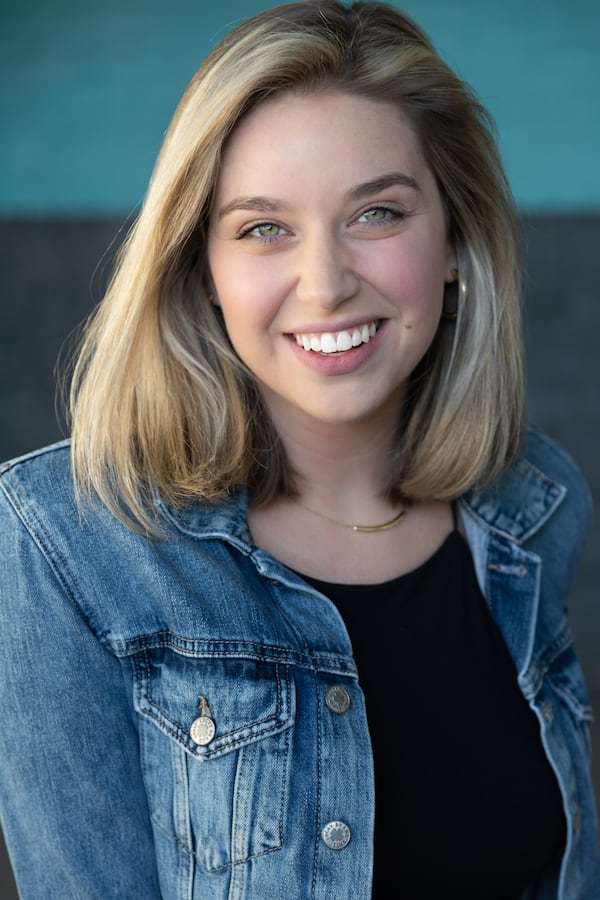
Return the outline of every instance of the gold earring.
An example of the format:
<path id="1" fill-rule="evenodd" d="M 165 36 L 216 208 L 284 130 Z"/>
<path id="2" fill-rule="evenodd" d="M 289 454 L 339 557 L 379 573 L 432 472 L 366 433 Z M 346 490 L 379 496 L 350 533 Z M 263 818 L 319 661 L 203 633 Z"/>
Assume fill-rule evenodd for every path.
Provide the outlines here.
<path id="1" fill-rule="evenodd" d="M 446 321 L 456 321 L 460 306 L 466 302 L 467 294 L 467 286 L 465 280 L 460 278 L 458 270 L 453 270 L 456 274 L 456 279 L 449 283 L 447 283 L 445 288 L 442 312 L 442 318 Z"/>

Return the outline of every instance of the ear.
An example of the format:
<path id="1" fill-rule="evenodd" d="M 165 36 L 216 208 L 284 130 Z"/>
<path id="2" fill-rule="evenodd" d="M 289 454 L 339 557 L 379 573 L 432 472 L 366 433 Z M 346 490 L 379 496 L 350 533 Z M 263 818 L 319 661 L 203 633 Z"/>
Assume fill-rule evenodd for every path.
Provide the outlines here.
<path id="1" fill-rule="evenodd" d="M 219 307 L 220 305 L 214 284 L 212 280 L 209 275 L 206 280 L 205 285 L 206 296 L 210 304 L 214 306 Z"/>
<path id="2" fill-rule="evenodd" d="M 452 283 L 459 280 L 459 274 L 456 251 L 453 246 L 449 244 L 448 247 L 446 272 L 445 275 L 445 283 Z"/>
<path id="3" fill-rule="evenodd" d="M 446 271 L 444 280 L 446 284 L 450 284 L 458 282 L 459 278 L 459 273 L 458 269 L 455 264 L 448 266 Z"/>
<path id="4" fill-rule="evenodd" d="M 207 263 L 202 276 L 202 285 L 206 293 L 206 296 L 210 304 L 216 307 L 220 306 L 215 286 L 209 266 Z"/>

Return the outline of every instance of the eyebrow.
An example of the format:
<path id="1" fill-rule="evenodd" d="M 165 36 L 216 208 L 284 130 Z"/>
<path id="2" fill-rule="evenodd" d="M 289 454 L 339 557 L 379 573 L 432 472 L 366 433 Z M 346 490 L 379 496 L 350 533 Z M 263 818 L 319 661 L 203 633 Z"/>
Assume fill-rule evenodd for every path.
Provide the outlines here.
<path id="1" fill-rule="evenodd" d="M 350 190 L 348 197 L 351 201 L 360 200 L 367 196 L 387 189 L 394 186 L 400 186 L 407 187 L 420 192 L 421 188 L 416 180 L 411 176 L 404 173 L 390 173 L 358 185 Z M 217 215 L 219 220 L 233 211 L 244 210 L 267 213 L 275 212 L 287 209 L 287 204 L 281 201 L 262 196 L 237 197 L 220 208 Z"/>
<path id="2" fill-rule="evenodd" d="M 421 189 L 417 181 L 411 176 L 404 173 L 391 173 L 358 185 L 350 191 L 349 196 L 350 200 L 360 200 L 367 195 L 380 192 L 394 186 L 404 186 L 420 192 Z"/>
<path id="3" fill-rule="evenodd" d="M 229 202 L 219 209 L 218 216 L 219 220 L 231 212 L 238 210 L 245 210 L 268 213 L 279 211 L 288 207 L 282 202 L 262 196 L 254 196 L 252 197 L 242 197 L 236 198 Z"/>

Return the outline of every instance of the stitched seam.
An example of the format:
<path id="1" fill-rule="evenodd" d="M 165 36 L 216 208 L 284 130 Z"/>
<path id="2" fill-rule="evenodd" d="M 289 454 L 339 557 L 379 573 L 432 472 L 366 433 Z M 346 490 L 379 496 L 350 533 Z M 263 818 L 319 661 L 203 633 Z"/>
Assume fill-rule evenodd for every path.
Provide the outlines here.
<path id="1" fill-rule="evenodd" d="M 312 880 L 311 889 L 311 897 L 315 900 L 317 893 L 317 870 L 319 853 L 321 806 L 322 782 L 322 735 L 321 708 L 320 687 L 318 678 L 315 672 L 314 680 L 317 715 L 317 783 L 315 817 L 315 837 Z"/>
<path id="2" fill-rule="evenodd" d="M 336 663 L 345 660 L 350 664 L 351 660 L 338 654 L 330 654 L 311 651 L 299 652 L 273 645 L 227 639 L 201 640 L 190 639 L 171 631 L 164 631 L 150 633 L 119 641 L 115 641 L 115 648 L 123 648 L 116 651 L 121 655 L 129 655 L 144 649 L 152 649 L 156 647 L 172 647 L 178 650 L 183 655 L 214 655 L 224 651 L 219 648 L 225 648 L 228 654 L 232 652 L 229 647 L 239 648 L 236 652 L 242 654 L 252 654 L 267 659 L 266 654 L 272 654 L 278 660 L 296 659 L 305 660 L 307 664 L 311 664 L 313 660 Z M 215 646 L 215 649 L 202 649 Z"/>
<path id="3" fill-rule="evenodd" d="M 206 871 L 213 872 L 222 871 L 231 867 L 251 861 L 251 860 L 260 858 L 274 852 L 278 852 L 282 848 L 279 846 L 277 847 L 269 848 L 256 854 L 253 854 L 243 858 L 237 858 L 229 863 L 219 867 L 206 869 Z"/>
<path id="4" fill-rule="evenodd" d="M 236 749 L 248 743 L 251 743 L 278 731 L 283 731 L 292 726 L 292 721 L 278 722 L 268 728 L 262 729 L 259 733 L 246 736 L 231 742 L 225 742 L 217 749 L 200 754 L 194 751 L 186 742 L 182 740 L 179 732 L 166 726 L 161 718 L 146 709 L 142 709 L 142 712 L 150 719 L 154 721 L 168 734 L 176 740 L 195 758 L 199 760 L 207 760 L 224 752 Z"/>
<path id="5" fill-rule="evenodd" d="M 119 657 L 142 655 L 149 650 L 160 649 L 170 649 L 182 656 L 192 659 L 243 659 L 272 664 L 276 666 L 285 665 L 320 673 L 339 674 L 356 679 L 358 678 L 354 662 L 350 659 L 337 659 L 333 657 L 324 657 L 333 664 L 324 666 L 320 664 L 323 657 L 319 654 L 315 654 L 314 658 L 300 658 L 295 654 L 280 650 L 275 656 L 269 656 L 262 652 L 251 653 L 244 649 L 233 652 L 225 647 L 209 651 L 197 652 L 188 652 L 182 651 L 179 645 L 168 640 L 160 641 L 146 641 L 136 637 L 137 648 L 126 653 L 117 651 L 113 654 Z M 235 646 L 240 642 L 228 641 L 223 641 L 219 644 L 230 644 Z M 252 643 L 252 647 L 261 647 Z M 113 642 L 111 650 L 115 651 Z"/>
<path id="6" fill-rule="evenodd" d="M 291 753 L 290 742 L 291 730 L 288 730 L 285 735 L 285 754 L 286 764 L 280 793 L 281 795 L 279 813 L 279 848 L 283 847 L 284 826 L 285 800 L 289 787 L 289 780 L 290 758 Z"/>
<path id="7" fill-rule="evenodd" d="M 579 721 L 584 722 L 592 722 L 594 717 L 591 706 L 582 703 L 576 694 L 563 684 L 558 682 L 549 671 L 546 678 L 552 686 L 558 697 L 562 698 L 569 708 Z"/>
<path id="8" fill-rule="evenodd" d="M 543 653 L 536 662 L 538 667 L 543 674 L 548 672 L 553 663 L 561 654 L 572 646 L 573 642 L 572 635 L 568 627 L 563 627 L 558 636 L 550 643 L 545 648 Z"/>
<path id="9" fill-rule="evenodd" d="M 85 613 L 76 596 L 83 596 L 76 577 L 71 571 L 63 554 L 51 543 L 49 533 L 35 513 L 32 505 L 21 501 L 5 482 L 2 486 L 6 497 L 33 543 L 46 561 L 56 580 L 80 618 L 104 646 L 114 655 L 104 629 L 100 629 L 86 609 Z M 68 572 L 70 579 L 70 583 L 61 568 Z"/>
<path id="10" fill-rule="evenodd" d="M 151 819 L 156 828 L 167 838 L 173 843 L 180 847 L 184 852 L 195 859 L 198 864 L 204 871 L 211 872 L 216 872 L 223 871 L 233 866 L 242 864 L 280 850 L 282 845 L 281 840 L 278 846 L 272 847 L 258 853 L 249 855 L 244 857 L 239 857 L 229 862 L 217 867 L 207 867 L 202 864 L 197 853 L 192 849 L 175 834 L 165 828 L 161 822 L 157 818 L 155 813 L 151 813 Z"/>

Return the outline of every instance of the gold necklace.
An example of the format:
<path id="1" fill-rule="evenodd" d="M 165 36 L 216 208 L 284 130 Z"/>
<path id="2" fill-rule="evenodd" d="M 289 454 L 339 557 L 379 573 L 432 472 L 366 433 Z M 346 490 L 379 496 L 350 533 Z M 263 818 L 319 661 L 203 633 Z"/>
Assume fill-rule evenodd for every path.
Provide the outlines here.
<path id="1" fill-rule="evenodd" d="M 339 526 L 356 532 L 365 533 L 372 533 L 385 531 L 397 526 L 407 513 L 407 508 L 402 509 L 399 514 L 390 520 L 378 525 L 369 526 L 365 525 L 349 524 L 341 522 L 302 503 L 297 501 L 301 506 L 313 514 L 318 516 Z"/>

